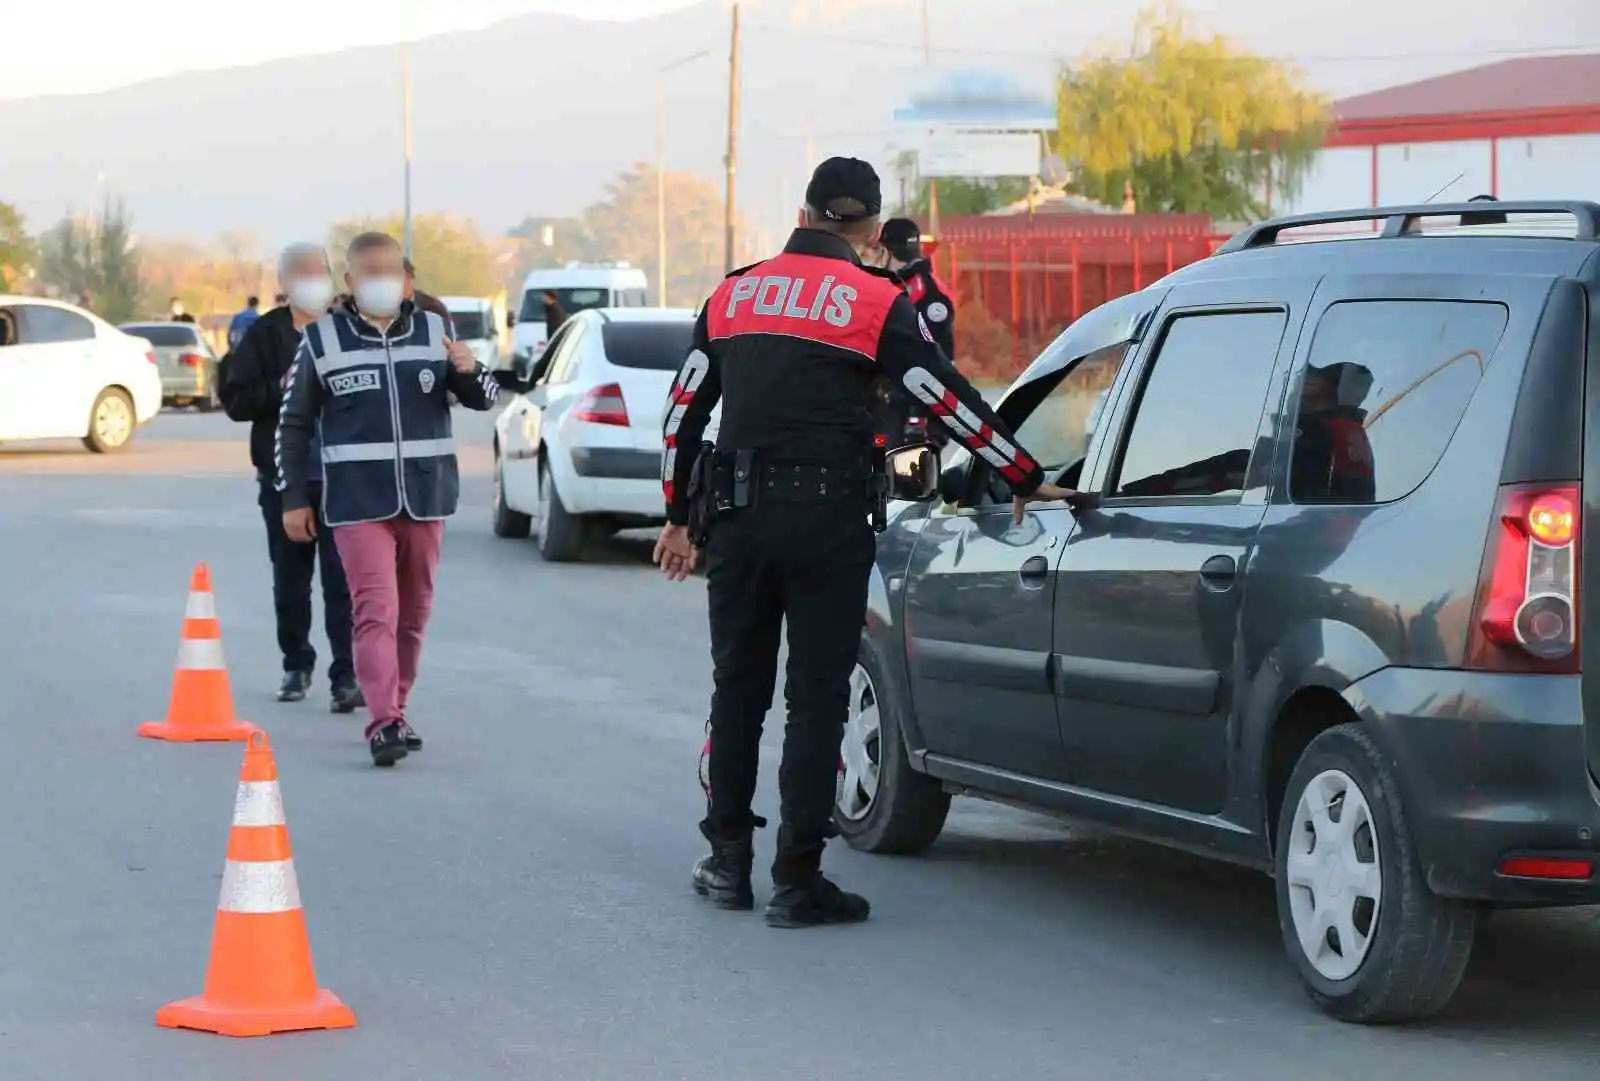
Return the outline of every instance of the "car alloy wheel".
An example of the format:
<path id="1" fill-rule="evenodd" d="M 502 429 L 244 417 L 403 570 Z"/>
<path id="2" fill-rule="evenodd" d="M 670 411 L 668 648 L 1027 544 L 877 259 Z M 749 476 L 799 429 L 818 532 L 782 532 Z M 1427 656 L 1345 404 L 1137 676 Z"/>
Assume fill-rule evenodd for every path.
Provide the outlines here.
<path id="1" fill-rule="evenodd" d="M 881 763 L 881 717 L 876 689 L 866 668 L 858 663 L 851 675 L 849 708 L 841 746 L 841 762 L 836 803 L 837 814 L 849 820 L 858 822 L 870 813 L 879 790 Z"/>
<path id="2" fill-rule="evenodd" d="M 1286 864 L 1290 914 L 1305 958 L 1320 976 L 1333 982 L 1351 978 L 1365 961 L 1377 930 L 1383 888 L 1376 825 L 1372 809 L 1356 781 L 1342 770 L 1328 769 L 1315 776 L 1301 792 L 1294 815 Z"/>
<path id="3" fill-rule="evenodd" d="M 126 399 L 116 394 L 106 394 L 96 407 L 93 419 L 94 432 L 98 442 L 107 447 L 120 447 L 130 440 L 133 428 L 133 419 Z"/>

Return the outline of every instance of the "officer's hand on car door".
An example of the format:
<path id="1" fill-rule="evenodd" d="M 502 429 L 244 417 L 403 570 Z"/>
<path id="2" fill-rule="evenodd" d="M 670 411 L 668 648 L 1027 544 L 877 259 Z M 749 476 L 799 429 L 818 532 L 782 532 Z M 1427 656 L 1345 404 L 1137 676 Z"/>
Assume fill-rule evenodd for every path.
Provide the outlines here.
<path id="1" fill-rule="evenodd" d="M 283 514 L 283 527 L 286 535 L 290 541 L 303 544 L 313 542 L 316 534 L 316 517 L 314 509 L 310 506 L 291 510 L 286 510 Z"/>
<path id="2" fill-rule="evenodd" d="M 696 569 L 699 553 L 690 539 L 687 527 L 669 524 L 663 527 L 653 553 L 653 561 L 660 566 L 663 574 L 671 581 L 683 581 Z"/>
<path id="3" fill-rule="evenodd" d="M 1026 496 L 1013 496 L 1014 522 L 1020 524 L 1023 519 L 1027 504 L 1039 502 L 1065 502 L 1076 511 L 1093 507 L 1094 497 L 1090 494 L 1048 483 L 1043 483 L 1032 493 Z"/>

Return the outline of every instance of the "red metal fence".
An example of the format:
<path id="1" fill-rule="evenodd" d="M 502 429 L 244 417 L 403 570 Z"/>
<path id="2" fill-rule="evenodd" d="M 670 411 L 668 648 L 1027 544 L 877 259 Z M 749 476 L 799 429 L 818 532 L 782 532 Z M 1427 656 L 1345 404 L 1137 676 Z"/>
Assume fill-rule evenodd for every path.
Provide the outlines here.
<path id="1" fill-rule="evenodd" d="M 1215 235 L 1207 215 L 1056 215 L 1031 218 L 974 217 L 946 219 L 933 252 L 936 271 L 957 298 L 956 360 L 972 379 L 1003 380 L 1013 376 L 1068 324 L 1105 301 L 1138 290 L 1181 267 L 1210 255 L 1226 238 Z"/>

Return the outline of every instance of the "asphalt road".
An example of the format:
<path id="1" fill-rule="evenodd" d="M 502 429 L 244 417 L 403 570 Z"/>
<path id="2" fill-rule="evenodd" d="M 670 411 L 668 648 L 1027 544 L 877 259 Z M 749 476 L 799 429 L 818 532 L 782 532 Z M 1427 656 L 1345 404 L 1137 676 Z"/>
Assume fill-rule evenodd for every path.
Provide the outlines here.
<path id="1" fill-rule="evenodd" d="M 858 928 L 779 934 L 752 915 L 713 912 L 689 893 L 686 872 L 700 851 L 695 767 L 708 691 L 703 592 L 653 575 L 644 538 L 624 538 L 581 567 L 545 567 L 529 543 L 496 541 L 488 531 L 487 418 L 463 418 L 467 497 L 450 531 L 414 719 L 430 745 L 393 772 L 371 769 L 356 721 L 327 714 L 324 699 L 279 707 L 265 548 L 242 443 L 221 417 L 165 416 L 123 456 L 101 460 L 73 450 L 0 451 L 0 587 L 8 623 L 1 687 L 8 759 L 0 792 L 0 1075 L 10 1081 L 349 1081 L 360 1077 L 428 1081 L 845 1081 L 1225 1081 L 1594 1078 L 1600 1034 L 1600 929 L 1592 912 L 1497 915 L 1482 938 L 1469 982 L 1446 1019 L 1415 1030 L 1363 1030 L 1326 1021 L 1305 1002 L 1281 954 L 1268 882 L 1255 875 L 965 800 L 929 857 L 899 861 L 830 851 L 831 870 L 874 901 L 874 920 Z M 211 562 L 239 710 L 273 734 L 320 979 L 358 1011 L 358 1029 L 245 1042 L 154 1028 L 153 1010 L 201 988 L 239 764 L 238 746 L 172 746 L 135 739 L 135 725 L 164 711 L 189 570 L 200 559 Z M 775 809 L 770 755 L 761 800 Z"/>

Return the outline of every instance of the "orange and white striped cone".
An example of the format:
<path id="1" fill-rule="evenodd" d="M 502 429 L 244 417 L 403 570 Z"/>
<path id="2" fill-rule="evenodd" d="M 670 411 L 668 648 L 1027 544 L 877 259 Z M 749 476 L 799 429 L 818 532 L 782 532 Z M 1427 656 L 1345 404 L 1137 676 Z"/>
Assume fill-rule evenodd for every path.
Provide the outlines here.
<path id="1" fill-rule="evenodd" d="M 218 741 L 245 741 L 256 729 L 254 725 L 236 718 L 208 566 L 202 562 L 195 566 L 186 607 L 167 718 L 159 722 L 148 722 L 137 728 L 139 737 L 181 742 Z"/>
<path id="2" fill-rule="evenodd" d="M 156 1023 L 162 1027 L 190 1029 L 237 1037 L 252 1037 L 284 1032 L 355 1027 L 355 1014 L 330 991 L 318 989 L 274 759 L 266 733 L 257 730 L 250 735 L 244 755 L 204 991 L 201 995 L 169 1004 L 156 1013 Z"/>

